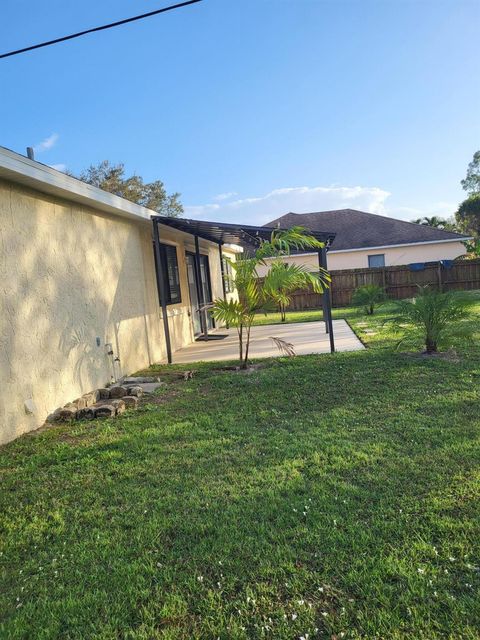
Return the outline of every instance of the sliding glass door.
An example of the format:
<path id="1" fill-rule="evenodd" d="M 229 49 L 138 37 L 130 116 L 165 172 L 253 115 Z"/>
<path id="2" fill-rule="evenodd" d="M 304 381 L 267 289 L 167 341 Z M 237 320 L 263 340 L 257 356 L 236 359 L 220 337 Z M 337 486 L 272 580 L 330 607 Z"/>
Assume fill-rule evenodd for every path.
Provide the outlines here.
<path id="1" fill-rule="evenodd" d="M 204 255 L 200 255 L 200 281 L 198 281 L 197 272 L 195 265 L 195 254 L 191 253 L 186 253 L 187 272 L 190 297 L 192 319 L 195 337 L 202 333 L 201 315 L 199 295 L 200 290 L 203 294 L 203 300 L 205 304 L 212 302 L 212 292 L 208 256 Z M 211 314 L 208 310 L 207 312 L 203 312 L 206 319 L 207 327 L 207 331 L 211 330 L 214 326 L 214 322 Z"/>

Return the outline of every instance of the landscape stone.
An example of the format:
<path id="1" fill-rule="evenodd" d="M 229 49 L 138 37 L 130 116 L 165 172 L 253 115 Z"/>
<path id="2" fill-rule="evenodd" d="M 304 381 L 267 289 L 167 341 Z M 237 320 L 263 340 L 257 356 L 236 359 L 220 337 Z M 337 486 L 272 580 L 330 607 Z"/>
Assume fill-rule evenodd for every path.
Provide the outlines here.
<path id="1" fill-rule="evenodd" d="M 94 393 L 85 393 L 87 394 L 83 394 L 82 398 L 84 398 L 86 403 L 86 407 L 90 407 L 94 405 L 96 401 L 95 396 L 92 394 Z"/>
<path id="2" fill-rule="evenodd" d="M 76 406 L 77 410 L 80 410 L 86 408 L 87 405 L 86 400 L 84 397 L 80 397 L 73 401 L 72 404 Z"/>
<path id="3" fill-rule="evenodd" d="M 126 408 L 126 404 L 123 399 L 114 399 L 109 401 L 109 405 L 113 406 L 114 407 L 116 411 L 116 415 L 118 415 L 124 412 Z"/>
<path id="4" fill-rule="evenodd" d="M 142 389 L 145 394 L 149 394 L 154 392 L 159 388 L 167 386 L 168 385 L 164 382 L 156 382 L 152 383 L 146 383 L 142 385 Z"/>
<path id="5" fill-rule="evenodd" d="M 114 417 L 116 414 L 116 408 L 111 404 L 102 404 L 93 408 L 95 417 L 97 418 L 110 417 Z"/>
<path id="6" fill-rule="evenodd" d="M 91 420 L 95 418 L 95 410 L 93 406 L 89 406 L 91 407 L 86 407 L 78 411 L 77 418 L 82 419 Z"/>
<path id="7" fill-rule="evenodd" d="M 117 386 L 113 386 L 109 389 L 110 393 L 110 398 L 121 398 L 124 396 L 128 395 L 127 390 L 128 392 L 127 388 L 121 385 L 115 385 Z"/>
<path id="8" fill-rule="evenodd" d="M 109 388 L 101 388 L 85 394 L 73 401 L 58 409 L 48 416 L 46 422 L 52 423 L 70 421 L 76 419 L 80 419 L 93 420 L 94 418 L 111 417 L 122 414 L 127 408 L 134 409 L 138 407 L 139 399 L 143 394 L 143 388 L 139 385 L 132 386 L 127 388 L 122 385 L 115 385 Z M 146 384 L 147 387 L 157 387 L 164 383 L 155 382 Z"/>
<path id="9" fill-rule="evenodd" d="M 137 385 L 138 386 L 133 386 L 128 388 L 128 395 L 131 396 L 135 396 L 140 397 L 143 395 L 143 391 L 142 387 Z"/>
<path id="10" fill-rule="evenodd" d="M 133 408 L 137 408 L 139 400 L 140 399 L 136 396 L 132 395 L 129 395 L 122 398 L 122 399 L 125 404 L 126 408 L 130 409 Z"/>
<path id="11" fill-rule="evenodd" d="M 144 383 L 150 383 L 159 382 L 160 378 L 159 377 L 149 376 L 139 376 L 135 377 L 128 377 L 124 379 L 122 384 L 127 385 L 134 385 Z"/>
<path id="12" fill-rule="evenodd" d="M 58 417 L 58 420 L 63 421 L 74 420 L 77 416 L 77 409 L 72 403 L 70 406 L 61 408 L 55 412 Z"/>

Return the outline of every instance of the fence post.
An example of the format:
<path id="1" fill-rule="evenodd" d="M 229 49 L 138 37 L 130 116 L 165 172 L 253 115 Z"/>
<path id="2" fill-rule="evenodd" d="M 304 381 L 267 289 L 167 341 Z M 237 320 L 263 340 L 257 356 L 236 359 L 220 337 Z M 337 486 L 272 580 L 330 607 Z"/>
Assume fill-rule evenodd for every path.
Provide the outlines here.
<path id="1" fill-rule="evenodd" d="M 442 273 L 441 268 L 442 270 L 441 264 L 442 263 L 438 262 L 437 269 L 438 281 L 439 291 L 442 292 L 443 292 Z"/>

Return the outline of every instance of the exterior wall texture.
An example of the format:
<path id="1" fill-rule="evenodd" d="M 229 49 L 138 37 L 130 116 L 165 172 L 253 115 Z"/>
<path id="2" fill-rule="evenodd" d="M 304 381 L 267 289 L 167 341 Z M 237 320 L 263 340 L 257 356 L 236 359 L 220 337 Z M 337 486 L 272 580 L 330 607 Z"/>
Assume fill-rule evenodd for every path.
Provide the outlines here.
<path id="1" fill-rule="evenodd" d="M 393 247 L 353 251 L 335 253 L 334 249 L 327 254 L 328 268 L 334 270 L 361 268 L 368 268 L 368 255 L 385 254 L 385 266 L 398 266 L 412 263 L 454 259 L 467 253 L 462 242 L 445 242 L 441 243 L 423 244 L 416 246 Z M 317 255 L 310 255 L 293 255 L 288 258 L 288 262 L 308 266 L 314 271 L 318 269 L 318 260 Z M 264 276 L 267 268 L 263 267 L 259 272 L 260 277 Z"/>
<path id="2" fill-rule="evenodd" d="M 134 222 L 36 192 L 12 183 L 0 181 L 0 277 L 1 281 L 0 348 L 0 443 L 6 442 L 25 432 L 38 428 L 52 411 L 86 392 L 109 383 L 113 375 L 111 358 L 106 354 L 105 343 L 111 343 L 121 362 L 116 373 L 127 374 L 166 358 L 165 342 L 157 289 L 151 237 L 151 225 L 147 222 Z M 182 303 L 167 307 L 173 350 L 189 344 L 193 337 L 184 251 L 191 237 L 162 226 L 162 241 L 176 244 L 181 283 Z M 218 246 L 202 241 L 201 252 L 209 254 L 214 298 L 223 296 Z"/>

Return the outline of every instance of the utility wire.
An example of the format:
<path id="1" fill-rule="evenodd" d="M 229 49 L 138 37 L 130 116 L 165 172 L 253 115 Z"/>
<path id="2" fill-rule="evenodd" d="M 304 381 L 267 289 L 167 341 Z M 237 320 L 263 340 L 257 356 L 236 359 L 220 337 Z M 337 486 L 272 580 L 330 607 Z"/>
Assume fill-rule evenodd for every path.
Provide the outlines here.
<path id="1" fill-rule="evenodd" d="M 203 0 L 186 0 L 186 1 L 132 17 L 82 31 L 69 35 L 16 50 L 1 54 L 0 55 L 0 59 L 9 57 L 62 42 L 80 37 L 87 34 L 101 31 L 143 19 L 169 11 L 177 9 L 202 1 Z"/>

